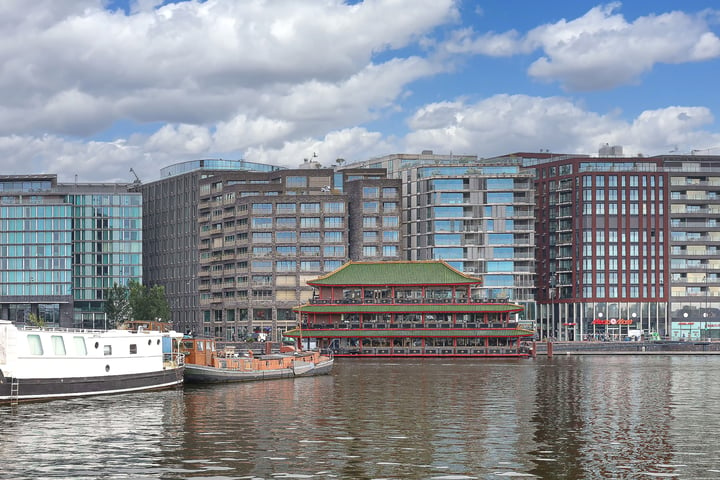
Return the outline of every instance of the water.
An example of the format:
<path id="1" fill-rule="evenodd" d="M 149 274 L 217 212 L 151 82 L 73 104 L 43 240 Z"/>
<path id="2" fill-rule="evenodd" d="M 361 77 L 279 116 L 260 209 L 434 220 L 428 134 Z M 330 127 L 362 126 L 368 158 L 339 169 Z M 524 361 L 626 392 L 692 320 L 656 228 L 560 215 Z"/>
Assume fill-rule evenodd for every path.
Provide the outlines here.
<path id="1" fill-rule="evenodd" d="M 0 407 L 0 478 L 146 479 L 424 479 L 447 480 L 520 478 L 567 479 L 649 479 L 658 478 L 689 479 L 720 478 L 720 384 L 717 380 L 720 356 L 650 356 L 586 357 L 494 360 L 466 359 L 405 360 L 338 359 L 332 376 L 206 387 L 187 386 L 182 390 L 123 395 Z"/>

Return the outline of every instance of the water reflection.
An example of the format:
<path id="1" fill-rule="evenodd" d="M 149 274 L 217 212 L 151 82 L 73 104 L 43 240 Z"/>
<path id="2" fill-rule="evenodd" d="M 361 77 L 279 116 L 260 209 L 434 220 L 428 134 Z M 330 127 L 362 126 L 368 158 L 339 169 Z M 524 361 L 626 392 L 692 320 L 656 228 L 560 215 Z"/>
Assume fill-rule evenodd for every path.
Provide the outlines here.
<path id="1" fill-rule="evenodd" d="M 531 360 L 405 360 L 393 363 L 369 359 L 340 359 L 332 376 L 206 387 L 187 386 L 182 390 L 63 401 L 0 408 L 0 478 L 232 478 L 453 479 L 522 477 L 551 479 L 634 478 L 720 478 L 720 448 L 714 444 L 714 433 L 720 431 L 720 384 L 713 379 L 720 357 L 561 357 Z"/>

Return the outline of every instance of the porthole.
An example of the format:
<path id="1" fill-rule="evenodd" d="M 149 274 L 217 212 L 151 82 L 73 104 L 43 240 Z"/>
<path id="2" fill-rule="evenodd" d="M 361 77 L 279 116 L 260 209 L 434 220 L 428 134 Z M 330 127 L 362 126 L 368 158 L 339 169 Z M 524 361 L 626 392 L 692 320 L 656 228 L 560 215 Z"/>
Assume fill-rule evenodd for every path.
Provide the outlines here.
<path id="1" fill-rule="evenodd" d="M 96 349 L 100 348 L 99 347 L 99 342 L 95 342 L 94 347 Z"/>
<path id="2" fill-rule="evenodd" d="M 151 340 L 148 340 L 148 345 L 151 346 Z"/>
<path id="3" fill-rule="evenodd" d="M 107 372 L 111 371 L 110 370 L 110 366 L 108 365 L 106 365 L 105 370 Z"/>
<path id="4" fill-rule="evenodd" d="M 157 340 L 157 345 L 160 345 L 160 339 Z"/>

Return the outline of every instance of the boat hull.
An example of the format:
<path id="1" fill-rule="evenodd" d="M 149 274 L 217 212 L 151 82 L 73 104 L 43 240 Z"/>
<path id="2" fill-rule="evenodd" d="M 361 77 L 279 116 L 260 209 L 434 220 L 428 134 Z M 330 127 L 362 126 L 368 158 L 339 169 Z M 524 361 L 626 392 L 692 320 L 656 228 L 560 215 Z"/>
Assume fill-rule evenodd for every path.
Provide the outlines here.
<path id="1" fill-rule="evenodd" d="M 184 379 L 185 383 L 192 384 L 245 382 L 277 379 L 326 375 L 332 371 L 333 365 L 333 359 L 328 359 L 320 362 L 304 364 L 300 361 L 292 368 L 287 368 L 267 370 L 260 370 L 242 371 L 215 367 L 190 364 L 185 364 Z"/>
<path id="2" fill-rule="evenodd" d="M 25 378 L 16 380 L 16 390 L 13 392 L 13 379 L 8 377 L 0 377 L 0 403 L 6 403 L 42 401 L 67 398 L 114 394 L 175 388 L 183 384 L 183 366 L 159 371 L 134 374 L 94 377 L 40 378 Z"/>

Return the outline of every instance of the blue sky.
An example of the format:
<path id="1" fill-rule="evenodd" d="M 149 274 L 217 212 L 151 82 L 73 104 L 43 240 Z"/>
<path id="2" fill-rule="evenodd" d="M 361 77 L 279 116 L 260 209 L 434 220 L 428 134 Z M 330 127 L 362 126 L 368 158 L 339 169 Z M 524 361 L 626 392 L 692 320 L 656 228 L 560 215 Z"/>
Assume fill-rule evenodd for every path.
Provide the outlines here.
<path id="1" fill-rule="evenodd" d="M 37 0 L 0 2 L 0 27 L 3 41 L 0 57 L 0 146 L 5 174 L 57 173 L 62 181 L 132 181 L 131 167 L 146 181 L 158 179 L 160 168 L 176 162 L 200 158 L 237 158 L 295 168 L 315 152 L 323 165 L 331 166 L 336 158 L 360 160 L 382 155 L 426 150 L 488 157 L 512 152 L 545 149 L 563 153 L 596 154 L 601 144 L 623 145 L 626 155 L 700 151 L 720 155 L 720 103 L 715 86 L 720 69 L 720 7 L 710 0 L 601 2 L 575 0 L 571 2 L 435 0 L 317 0 L 177 1 Z"/>

